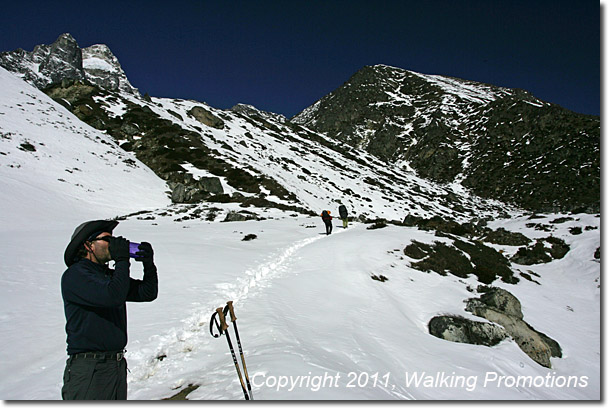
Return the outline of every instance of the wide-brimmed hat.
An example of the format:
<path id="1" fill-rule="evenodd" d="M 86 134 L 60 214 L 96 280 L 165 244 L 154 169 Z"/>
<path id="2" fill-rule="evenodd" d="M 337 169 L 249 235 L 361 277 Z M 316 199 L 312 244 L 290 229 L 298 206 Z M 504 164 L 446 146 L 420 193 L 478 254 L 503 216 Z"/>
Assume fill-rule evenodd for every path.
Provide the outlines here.
<path id="1" fill-rule="evenodd" d="M 89 239 L 92 234 L 106 232 L 112 233 L 113 229 L 117 226 L 119 222 L 115 220 L 95 220 L 82 223 L 76 228 L 66 249 L 64 255 L 64 260 L 67 266 L 70 266 L 77 261 L 76 257 L 79 249 L 84 242 Z"/>

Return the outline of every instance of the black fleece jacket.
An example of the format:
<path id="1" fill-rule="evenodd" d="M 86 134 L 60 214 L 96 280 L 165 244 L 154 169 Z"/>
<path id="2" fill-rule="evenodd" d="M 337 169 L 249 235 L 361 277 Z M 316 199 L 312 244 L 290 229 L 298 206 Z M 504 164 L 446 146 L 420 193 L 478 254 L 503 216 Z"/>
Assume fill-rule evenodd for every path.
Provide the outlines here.
<path id="1" fill-rule="evenodd" d="M 155 300 L 158 292 L 157 270 L 154 264 L 145 265 L 143 280 L 129 278 L 130 260 L 116 262 L 114 270 L 86 259 L 82 259 L 69 267 L 64 273 L 61 280 L 61 288 L 66 319 L 67 351 L 69 355 L 92 351 L 113 352 L 123 350 L 127 343 L 127 326 L 126 301 L 143 302 Z"/>

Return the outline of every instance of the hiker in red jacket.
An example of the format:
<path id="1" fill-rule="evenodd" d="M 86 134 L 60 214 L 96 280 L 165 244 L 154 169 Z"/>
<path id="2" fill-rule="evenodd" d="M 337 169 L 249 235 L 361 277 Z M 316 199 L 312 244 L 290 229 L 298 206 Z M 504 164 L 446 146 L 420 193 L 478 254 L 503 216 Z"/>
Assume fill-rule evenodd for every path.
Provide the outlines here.
<path id="1" fill-rule="evenodd" d="M 330 211 L 324 210 L 321 215 L 326 227 L 326 234 L 329 235 L 332 231 L 332 216 L 330 216 Z"/>

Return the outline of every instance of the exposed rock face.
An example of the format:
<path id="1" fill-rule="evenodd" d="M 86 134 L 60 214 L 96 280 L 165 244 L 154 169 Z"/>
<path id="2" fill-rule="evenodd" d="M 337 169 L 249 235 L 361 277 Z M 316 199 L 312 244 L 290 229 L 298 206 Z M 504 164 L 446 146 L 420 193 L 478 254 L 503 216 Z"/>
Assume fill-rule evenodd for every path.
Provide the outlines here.
<path id="1" fill-rule="evenodd" d="M 228 184 L 238 183 L 244 192 L 260 193 L 263 183 L 278 185 L 264 175 L 253 178 L 249 171 L 237 170 L 201 141 L 202 127 L 181 125 L 189 115 L 208 127 L 224 130 L 236 116 L 278 141 L 299 141 L 303 138 L 325 147 L 319 154 L 345 175 L 351 171 L 344 163 L 353 160 L 360 165 L 396 163 L 416 170 L 421 176 L 443 182 L 458 182 L 484 197 L 497 199 L 529 209 L 542 211 L 573 210 L 591 212 L 600 209 L 600 124 L 598 116 L 583 116 L 539 100 L 526 92 L 441 76 L 427 75 L 381 65 L 363 68 L 341 87 L 289 121 L 280 115 L 265 112 L 244 104 L 238 104 L 229 111 L 219 111 L 203 104 L 188 110 L 167 110 L 178 121 L 153 113 L 151 98 L 142 97 L 140 105 L 113 92 L 140 94 L 129 83 L 117 59 L 105 45 L 95 45 L 81 50 L 70 34 L 62 34 L 54 44 L 37 46 L 33 52 L 17 50 L 0 54 L 0 64 L 45 91 L 85 122 L 112 135 L 127 150 L 131 150 L 160 176 L 176 183 L 183 183 L 180 174 L 186 173 L 181 164 L 188 162 L 215 175 L 228 174 Z M 402 175 L 387 173 L 364 179 L 363 183 L 402 201 L 412 194 L 404 192 L 415 188 L 414 195 L 429 198 L 431 194 L 407 183 L 396 184 Z M 459 213 L 472 212 L 475 206 L 446 191 L 443 195 L 435 195 L 434 200 Z M 353 154 L 353 146 L 365 148 L 371 155 L 365 160 Z M 275 196 L 286 198 L 290 189 L 274 186 Z M 310 179 L 311 171 L 306 167 L 299 167 L 300 179 Z M 350 188 L 342 192 L 360 202 L 371 198 L 356 196 Z M 279 158 L 288 171 L 294 164 L 288 158 Z M 249 146 L 250 132 L 245 132 L 241 145 Z M 454 230 L 472 230 L 471 227 L 455 225 Z M 114 114 L 110 107 L 118 108 L 119 115 Z M 332 158 L 335 153 L 346 160 Z M 519 241 L 516 237 L 501 240 Z"/>
<path id="2" fill-rule="evenodd" d="M 490 232 L 485 236 L 484 240 L 493 243 L 503 245 L 516 246 L 520 246 L 529 244 L 532 241 L 524 235 L 520 233 L 510 232 L 503 228 L 498 229 Z"/>
<path id="3" fill-rule="evenodd" d="M 118 60 L 106 45 L 98 44 L 82 49 L 83 63 L 83 67 L 86 79 L 102 88 L 110 90 L 118 90 L 133 94 L 138 94 L 138 90 L 130 84 Z"/>
<path id="4" fill-rule="evenodd" d="M 82 67 L 82 56 L 81 51 L 75 39 L 69 34 L 62 34 L 52 45 L 37 45 L 31 53 L 20 49 L 10 52 L 4 52 L 0 53 L 0 65 L 12 72 L 21 74 L 25 80 L 42 89 L 54 83 L 58 83 L 65 79 L 79 80 L 83 80 L 85 77 Z"/>
<path id="5" fill-rule="evenodd" d="M 173 203 L 196 203 L 207 198 L 212 195 L 220 194 L 224 193 L 220 179 L 216 177 L 203 177 L 196 181 L 187 180 L 183 183 L 169 182 L 168 185 L 172 191 L 171 198 Z"/>
<path id="6" fill-rule="evenodd" d="M 542 333 L 537 331 L 524 321 L 520 301 L 508 291 L 498 288 L 490 288 L 478 299 L 468 299 L 466 310 L 493 323 L 486 323 L 476 322 L 465 318 L 452 316 L 437 316 L 429 321 L 429 333 L 443 339 L 463 343 L 477 344 L 492 346 L 510 336 L 524 352 L 540 365 L 551 368 L 550 357 L 562 357 L 561 346 L 554 340 Z"/>
<path id="7" fill-rule="evenodd" d="M 545 211 L 585 209 L 589 212 L 599 210 L 600 192 L 600 116 L 581 115 L 540 100 L 522 90 L 510 89 L 448 77 L 422 74 L 387 66 L 379 65 L 364 68 L 352 76 L 346 83 L 290 120 L 339 140 L 350 146 L 361 147 L 381 159 L 392 162 L 407 161 L 421 176 L 442 182 L 459 182 L 481 196 L 498 199 L 530 209 Z"/>
<path id="8" fill-rule="evenodd" d="M 201 107 L 194 107 L 187 113 L 191 116 L 197 120 L 205 125 L 218 129 L 224 129 L 224 121 L 211 113 L 207 110 Z"/>
<path id="9" fill-rule="evenodd" d="M 129 82 L 117 59 L 105 45 L 95 45 L 81 50 L 74 38 L 70 34 L 66 33 L 60 36 L 52 45 L 37 45 L 31 53 L 20 49 L 9 52 L 0 52 L 0 65 L 8 70 L 21 76 L 40 90 L 67 81 L 88 81 L 102 88 L 113 91 L 123 91 L 133 94 L 139 95 L 138 91 Z"/>

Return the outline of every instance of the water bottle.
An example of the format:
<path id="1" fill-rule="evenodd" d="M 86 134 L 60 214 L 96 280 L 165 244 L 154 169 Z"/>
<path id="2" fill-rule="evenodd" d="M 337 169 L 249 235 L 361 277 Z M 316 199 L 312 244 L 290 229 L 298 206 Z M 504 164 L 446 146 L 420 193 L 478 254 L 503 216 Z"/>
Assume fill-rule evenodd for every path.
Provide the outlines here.
<path id="1" fill-rule="evenodd" d="M 132 258 L 136 258 L 139 256 L 135 254 L 139 251 L 139 249 L 140 243 L 130 242 L 129 243 L 129 256 Z"/>

